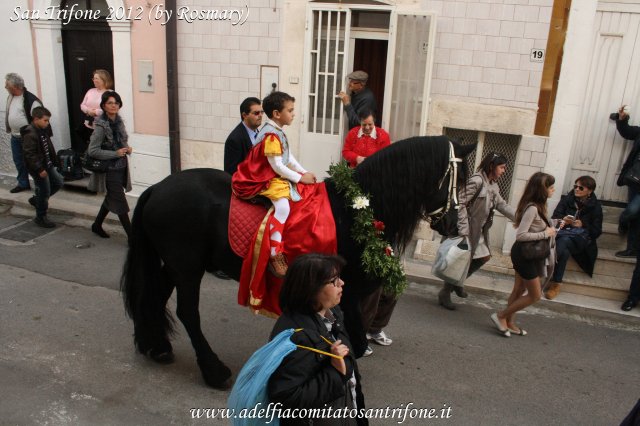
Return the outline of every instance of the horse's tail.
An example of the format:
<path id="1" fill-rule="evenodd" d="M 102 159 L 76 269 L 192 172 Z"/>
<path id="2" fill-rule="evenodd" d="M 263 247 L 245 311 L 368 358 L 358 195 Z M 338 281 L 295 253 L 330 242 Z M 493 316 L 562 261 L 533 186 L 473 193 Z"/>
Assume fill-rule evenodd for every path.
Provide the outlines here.
<path id="1" fill-rule="evenodd" d="M 167 283 L 163 282 L 162 265 L 160 255 L 145 232 L 143 220 L 145 206 L 152 194 L 153 186 L 144 191 L 137 202 L 132 219 L 132 231 L 129 240 L 129 247 L 121 278 L 120 287 L 124 302 L 125 310 L 134 323 L 135 344 L 142 353 L 146 353 L 155 346 L 157 342 L 166 340 L 166 336 L 173 332 L 174 321 L 166 306 L 167 298 L 163 297 L 165 287 Z"/>

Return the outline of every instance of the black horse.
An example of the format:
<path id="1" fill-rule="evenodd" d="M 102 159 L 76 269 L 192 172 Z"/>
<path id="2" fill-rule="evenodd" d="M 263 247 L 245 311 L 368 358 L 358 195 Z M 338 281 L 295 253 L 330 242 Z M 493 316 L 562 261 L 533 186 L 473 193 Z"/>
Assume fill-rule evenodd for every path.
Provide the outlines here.
<path id="1" fill-rule="evenodd" d="M 199 292 L 201 279 L 206 271 L 222 270 L 234 279 L 239 280 L 242 259 L 234 254 L 229 246 L 227 229 L 231 191 L 231 177 L 223 171 L 210 169 L 192 169 L 172 175 L 147 189 L 140 197 L 134 212 L 128 253 L 121 282 L 126 311 L 134 323 L 134 339 L 138 350 L 158 362 L 167 363 L 174 359 L 169 338 L 175 322 L 165 306 L 173 290 L 177 290 L 177 316 L 186 329 L 196 353 L 198 363 L 206 383 L 213 387 L 224 388 L 231 373 L 212 350 L 201 330 L 199 311 Z M 399 254 L 403 253 L 421 219 L 433 212 L 446 206 L 455 192 L 455 185 L 450 185 L 456 157 L 464 158 L 476 145 L 462 146 L 441 137 L 416 137 L 397 142 L 366 159 L 355 171 L 354 179 L 369 196 L 376 219 L 385 222 L 385 236 Z M 350 335 L 356 356 L 361 356 L 367 344 L 360 314 L 359 301 L 382 284 L 378 278 L 369 276 L 362 270 L 360 257 L 363 249 L 351 238 L 352 219 L 350 208 L 329 178 L 325 181 L 336 225 L 338 251 L 348 262 L 341 275 L 345 283 L 341 304 L 345 314 L 345 325 Z M 462 169 L 457 180 L 463 180 Z"/>

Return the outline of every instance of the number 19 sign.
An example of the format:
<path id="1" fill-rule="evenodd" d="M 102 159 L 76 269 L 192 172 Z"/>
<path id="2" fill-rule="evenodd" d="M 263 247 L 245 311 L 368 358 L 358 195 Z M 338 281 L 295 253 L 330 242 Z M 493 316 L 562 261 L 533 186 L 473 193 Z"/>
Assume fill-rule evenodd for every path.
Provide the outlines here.
<path id="1" fill-rule="evenodd" d="M 532 50 L 531 48 L 530 61 L 533 62 L 544 62 L 545 50 L 546 49 L 537 49 L 533 48 Z"/>

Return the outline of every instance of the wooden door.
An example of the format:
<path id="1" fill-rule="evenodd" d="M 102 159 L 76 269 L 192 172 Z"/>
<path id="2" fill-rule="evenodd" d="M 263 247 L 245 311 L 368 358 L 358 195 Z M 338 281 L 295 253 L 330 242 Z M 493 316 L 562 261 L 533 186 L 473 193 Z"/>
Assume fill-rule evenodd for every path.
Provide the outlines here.
<path id="1" fill-rule="evenodd" d="M 637 71 L 640 65 L 640 13 L 626 12 L 618 10 L 611 10 L 607 3 L 601 3 L 596 14 L 588 80 L 573 144 L 573 150 L 571 162 L 571 175 L 564 188 L 566 193 L 578 176 L 591 174 L 597 181 L 596 195 L 601 199 L 622 202 L 628 201 L 626 187 L 618 187 L 616 183 L 621 167 L 631 148 L 632 143 L 621 138 L 618 133 L 614 121 L 609 120 L 610 113 L 615 112 L 621 104 L 630 104 L 631 125 L 640 125 L 640 106 L 636 103 L 640 92 Z"/>
<path id="2" fill-rule="evenodd" d="M 109 25 L 106 21 L 99 21 L 85 22 L 73 21 L 62 27 L 63 52 L 67 93 L 70 131 L 72 148 L 78 152 L 84 152 L 86 145 L 78 136 L 76 131 L 82 124 L 84 116 L 80 109 L 80 105 L 87 91 L 93 87 L 92 72 L 96 69 L 106 69 L 113 77 L 113 58 L 112 37 Z"/>

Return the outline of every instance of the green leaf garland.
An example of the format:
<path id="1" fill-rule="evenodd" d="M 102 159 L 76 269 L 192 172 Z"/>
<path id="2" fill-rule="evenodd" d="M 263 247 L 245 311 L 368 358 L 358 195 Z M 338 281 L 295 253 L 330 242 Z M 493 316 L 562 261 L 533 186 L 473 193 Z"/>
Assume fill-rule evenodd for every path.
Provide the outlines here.
<path id="1" fill-rule="evenodd" d="M 335 183 L 337 189 L 344 197 L 353 212 L 354 222 L 352 229 L 352 238 L 364 247 L 361 257 L 363 268 L 367 274 L 380 278 L 383 282 L 383 286 L 386 292 L 399 296 L 404 291 L 408 284 L 403 268 L 399 259 L 394 253 L 390 245 L 383 237 L 384 224 L 374 219 L 373 209 L 369 206 L 369 195 L 363 193 L 359 186 L 353 179 L 354 169 L 350 168 L 345 160 L 329 166 L 329 174 Z"/>

